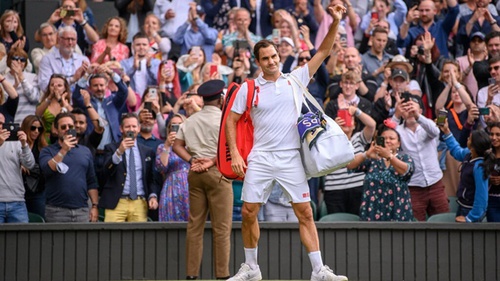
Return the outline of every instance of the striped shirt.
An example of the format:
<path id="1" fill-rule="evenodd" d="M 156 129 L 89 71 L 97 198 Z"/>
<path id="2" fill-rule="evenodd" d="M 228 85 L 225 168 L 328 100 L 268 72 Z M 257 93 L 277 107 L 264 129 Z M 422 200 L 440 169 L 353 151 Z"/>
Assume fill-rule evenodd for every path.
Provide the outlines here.
<path id="1" fill-rule="evenodd" d="M 341 190 L 353 188 L 363 186 L 365 176 L 365 172 L 348 172 L 347 168 L 344 167 L 329 174 L 325 178 L 325 191 L 336 190 Z M 365 151 L 365 146 L 370 142 L 365 139 L 362 131 L 354 134 L 351 138 L 351 142 L 354 148 L 354 154 L 361 153 Z"/>

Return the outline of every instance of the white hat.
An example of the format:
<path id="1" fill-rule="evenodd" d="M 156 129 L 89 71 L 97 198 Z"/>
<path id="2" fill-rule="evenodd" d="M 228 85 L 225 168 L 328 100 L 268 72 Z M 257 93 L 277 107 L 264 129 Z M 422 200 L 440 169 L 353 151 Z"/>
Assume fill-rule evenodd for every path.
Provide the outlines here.
<path id="1" fill-rule="evenodd" d="M 280 43 L 284 41 L 294 48 L 295 48 L 295 45 L 292 39 L 288 37 L 281 37 Z"/>

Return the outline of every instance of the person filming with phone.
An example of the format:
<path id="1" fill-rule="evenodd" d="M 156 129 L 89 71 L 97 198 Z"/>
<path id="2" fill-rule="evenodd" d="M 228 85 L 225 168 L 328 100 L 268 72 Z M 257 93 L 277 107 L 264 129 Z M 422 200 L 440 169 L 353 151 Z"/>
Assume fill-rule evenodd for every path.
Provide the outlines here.
<path id="1" fill-rule="evenodd" d="M 40 153 L 39 160 L 41 170 L 45 178 L 46 197 L 47 203 L 45 213 L 46 222 L 96 222 L 98 219 L 98 211 L 97 207 L 98 201 L 98 185 L 95 174 L 93 155 L 87 147 L 78 144 L 75 127 L 75 118 L 73 114 L 69 113 L 60 113 L 55 117 L 54 124 L 58 137 L 58 141 L 50 146 L 43 148 Z M 92 205 L 89 212 L 89 197 Z"/>
<path id="2" fill-rule="evenodd" d="M 105 172 L 108 176 L 101 194 L 101 198 L 98 206 L 105 209 L 105 222 L 146 222 L 148 209 L 156 210 L 158 207 L 157 195 L 160 189 L 160 183 L 154 174 L 155 154 L 155 150 L 137 142 L 137 136 L 139 132 L 139 119 L 134 113 L 126 113 L 122 118 L 120 128 L 123 140 L 106 145 L 105 160 Z"/>
<path id="3" fill-rule="evenodd" d="M 480 89 L 477 94 L 477 98 L 476 103 L 478 108 L 482 108 L 486 107 L 491 104 L 500 105 L 500 95 L 497 94 L 500 92 L 500 55 L 495 55 L 497 56 L 490 57 L 488 61 L 489 65 L 488 69 L 491 76 L 488 80 L 489 85 Z"/>
<path id="4" fill-rule="evenodd" d="M 2 155 L 2 161 L 0 161 L 0 223 L 28 223 L 28 214 L 24 198 L 25 190 L 23 183 L 23 179 L 21 171 L 21 165 L 28 169 L 32 169 L 35 165 L 35 159 L 27 142 L 27 137 L 25 132 L 19 129 L 19 124 L 13 123 L 5 123 L 5 119 L 4 115 L 0 113 L 0 155 Z"/>

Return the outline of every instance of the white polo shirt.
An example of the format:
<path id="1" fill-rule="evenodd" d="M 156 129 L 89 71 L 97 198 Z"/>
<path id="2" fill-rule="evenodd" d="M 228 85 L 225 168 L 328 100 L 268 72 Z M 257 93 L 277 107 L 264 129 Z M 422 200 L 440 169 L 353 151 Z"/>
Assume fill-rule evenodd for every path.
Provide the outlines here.
<path id="1" fill-rule="evenodd" d="M 262 73 L 255 79 L 256 97 L 258 100 L 257 106 L 252 107 L 250 112 L 254 128 L 254 145 L 252 150 L 265 151 L 274 151 L 296 149 L 300 149 L 300 140 L 297 127 L 297 123 L 299 115 L 296 104 L 302 104 L 303 98 L 301 91 L 295 84 L 287 75 L 281 75 L 276 82 L 264 80 Z M 247 98 L 247 83 L 243 83 L 236 97 L 231 110 L 236 113 L 241 114 L 245 111 Z M 307 65 L 291 72 L 289 75 L 294 75 L 306 88 L 310 78 Z M 295 100 L 292 87 L 296 87 L 295 90 L 297 101 Z"/>

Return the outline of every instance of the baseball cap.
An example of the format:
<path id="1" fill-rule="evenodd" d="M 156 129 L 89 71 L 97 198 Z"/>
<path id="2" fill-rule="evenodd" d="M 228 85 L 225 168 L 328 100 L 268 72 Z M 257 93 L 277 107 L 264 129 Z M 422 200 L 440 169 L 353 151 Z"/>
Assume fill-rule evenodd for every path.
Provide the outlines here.
<path id="1" fill-rule="evenodd" d="M 401 77 L 406 81 L 410 80 L 409 79 L 409 76 L 407 72 L 401 69 L 392 69 L 391 75 L 391 79 L 393 79 L 397 77 Z"/>
<path id="2" fill-rule="evenodd" d="M 478 31 L 474 33 L 470 36 L 470 40 L 471 40 L 475 37 L 479 37 L 483 42 L 485 40 L 485 36 L 482 32 Z"/>

